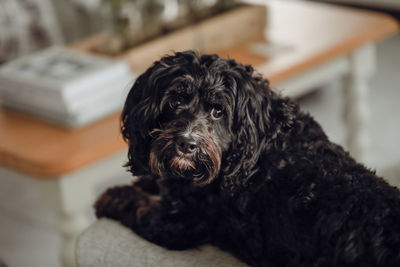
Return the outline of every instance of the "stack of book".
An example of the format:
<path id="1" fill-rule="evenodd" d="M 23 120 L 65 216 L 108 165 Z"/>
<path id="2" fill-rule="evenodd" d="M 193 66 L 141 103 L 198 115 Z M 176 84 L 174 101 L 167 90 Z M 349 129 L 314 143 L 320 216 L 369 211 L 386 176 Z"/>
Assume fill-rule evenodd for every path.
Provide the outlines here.
<path id="1" fill-rule="evenodd" d="M 53 47 L 13 61 L 0 67 L 0 100 L 4 106 L 33 114 L 62 125 L 69 127 L 79 127 L 100 119 L 121 109 L 127 94 L 136 76 L 130 70 L 129 64 L 123 61 L 116 60 L 59 47 Z"/>

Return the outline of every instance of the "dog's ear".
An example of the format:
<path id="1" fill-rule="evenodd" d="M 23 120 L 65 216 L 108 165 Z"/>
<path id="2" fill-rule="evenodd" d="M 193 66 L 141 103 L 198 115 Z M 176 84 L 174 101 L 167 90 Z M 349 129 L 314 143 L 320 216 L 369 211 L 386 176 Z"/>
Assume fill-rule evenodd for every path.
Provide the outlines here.
<path id="1" fill-rule="evenodd" d="M 125 165 L 133 175 L 144 175 L 149 173 L 149 152 L 151 139 L 150 132 L 155 128 L 160 126 L 158 120 L 161 111 L 159 105 L 163 92 L 168 85 L 170 73 L 175 69 L 171 66 L 176 64 L 170 60 L 174 56 L 170 56 L 156 62 L 145 72 L 137 78 L 127 97 L 121 116 L 121 131 L 124 138 L 129 144 L 128 157 L 128 161 Z"/>
<path id="2" fill-rule="evenodd" d="M 150 141 L 149 130 L 153 125 L 149 125 L 153 123 L 158 112 L 153 100 L 154 96 L 151 95 L 150 91 L 152 91 L 150 77 L 154 70 L 154 66 L 137 78 L 128 95 L 121 115 L 121 131 L 125 141 L 129 144 L 128 157 L 128 161 L 125 165 L 133 175 L 143 175 L 148 173 L 148 159 L 146 159 L 146 155 L 148 155 L 148 146 L 145 145 Z"/>
<path id="3" fill-rule="evenodd" d="M 272 141 L 280 130 L 286 123 L 290 123 L 290 116 L 292 108 L 289 100 L 281 97 L 270 89 L 268 80 L 257 74 L 251 66 L 245 66 L 237 63 L 233 60 L 228 61 L 232 70 L 228 75 L 230 80 L 229 85 L 236 94 L 235 104 L 232 124 L 233 140 L 230 148 L 225 158 L 224 175 L 224 186 L 233 193 L 243 187 L 248 186 L 251 182 L 251 178 L 260 168 L 259 160 L 266 152 Z M 286 109 L 289 114 L 284 114 Z"/>

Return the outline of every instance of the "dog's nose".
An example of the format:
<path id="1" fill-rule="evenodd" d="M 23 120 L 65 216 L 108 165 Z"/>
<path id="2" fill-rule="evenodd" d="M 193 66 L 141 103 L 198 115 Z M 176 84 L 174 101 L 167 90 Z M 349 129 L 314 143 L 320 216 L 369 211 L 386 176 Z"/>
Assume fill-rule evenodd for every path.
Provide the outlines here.
<path id="1" fill-rule="evenodd" d="M 177 144 L 179 151 L 185 154 L 191 154 L 195 152 L 197 150 L 198 146 L 197 142 L 194 138 L 190 136 L 186 137 L 183 136 L 178 139 Z"/>

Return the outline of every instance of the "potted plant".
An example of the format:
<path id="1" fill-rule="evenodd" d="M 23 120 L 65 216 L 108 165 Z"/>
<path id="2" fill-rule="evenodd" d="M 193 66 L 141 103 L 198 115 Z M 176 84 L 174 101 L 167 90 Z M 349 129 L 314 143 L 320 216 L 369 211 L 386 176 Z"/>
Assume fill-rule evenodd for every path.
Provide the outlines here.
<path id="1" fill-rule="evenodd" d="M 73 48 L 87 51 L 127 59 L 135 71 L 141 71 L 145 69 L 156 59 L 172 51 L 194 49 L 203 52 L 211 52 L 229 47 L 247 40 L 258 38 L 263 35 L 266 22 L 266 11 L 264 6 L 260 6 L 240 4 L 237 0 L 102 0 L 103 6 L 109 26 L 106 32 L 87 38 L 72 45 Z"/>

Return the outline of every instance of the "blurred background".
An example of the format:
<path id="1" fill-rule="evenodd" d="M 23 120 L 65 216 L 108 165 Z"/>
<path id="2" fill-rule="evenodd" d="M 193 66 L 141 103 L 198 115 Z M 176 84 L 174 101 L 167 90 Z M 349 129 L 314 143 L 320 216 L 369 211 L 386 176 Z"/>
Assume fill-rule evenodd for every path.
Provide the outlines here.
<path id="1" fill-rule="evenodd" d="M 54 45 L 67 45 L 78 42 L 101 32 L 110 38 L 103 39 L 95 50 L 110 55 L 119 55 L 124 48 L 145 44 L 150 40 L 170 33 L 190 23 L 195 23 L 213 15 L 222 13 L 235 7 L 239 0 L 193 0 L 189 1 L 179 0 L 0 0 L 0 65 Z M 0 266 L 21 267 L 60 267 L 59 253 L 61 240 L 57 230 L 57 219 L 55 214 L 42 204 L 39 191 L 35 187 L 33 180 L 21 180 L 0 174 Z M 367 104 L 369 108 L 368 122 L 366 127 L 369 137 L 368 151 L 363 158 L 363 163 L 383 176 L 394 185 L 400 185 L 400 44 L 400 34 L 395 34 L 379 40 L 376 44 L 376 61 L 375 72 L 369 80 Z M 341 79 L 333 78 L 321 85 L 296 95 L 296 99 L 305 111 L 310 112 L 323 127 L 331 140 L 346 147 L 345 128 L 342 109 L 345 101 L 341 89 L 342 83 Z M 400 15 L 400 0 L 322 0 L 318 2 L 378 12 L 389 15 L 399 21 Z M 112 184 L 126 183 L 131 180 L 130 175 L 121 167 L 120 172 L 115 174 L 111 180 L 97 186 L 96 193 Z M 247 1 L 262 4 L 269 1 Z M 296 24 L 289 30 L 296 33 Z M 314 42 L 318 42 L 318 36 L 312 36 Z M 0 140 L 1 144 L 11 140 Z M 299 0 L 295 2 L 312 2 Z"/>

